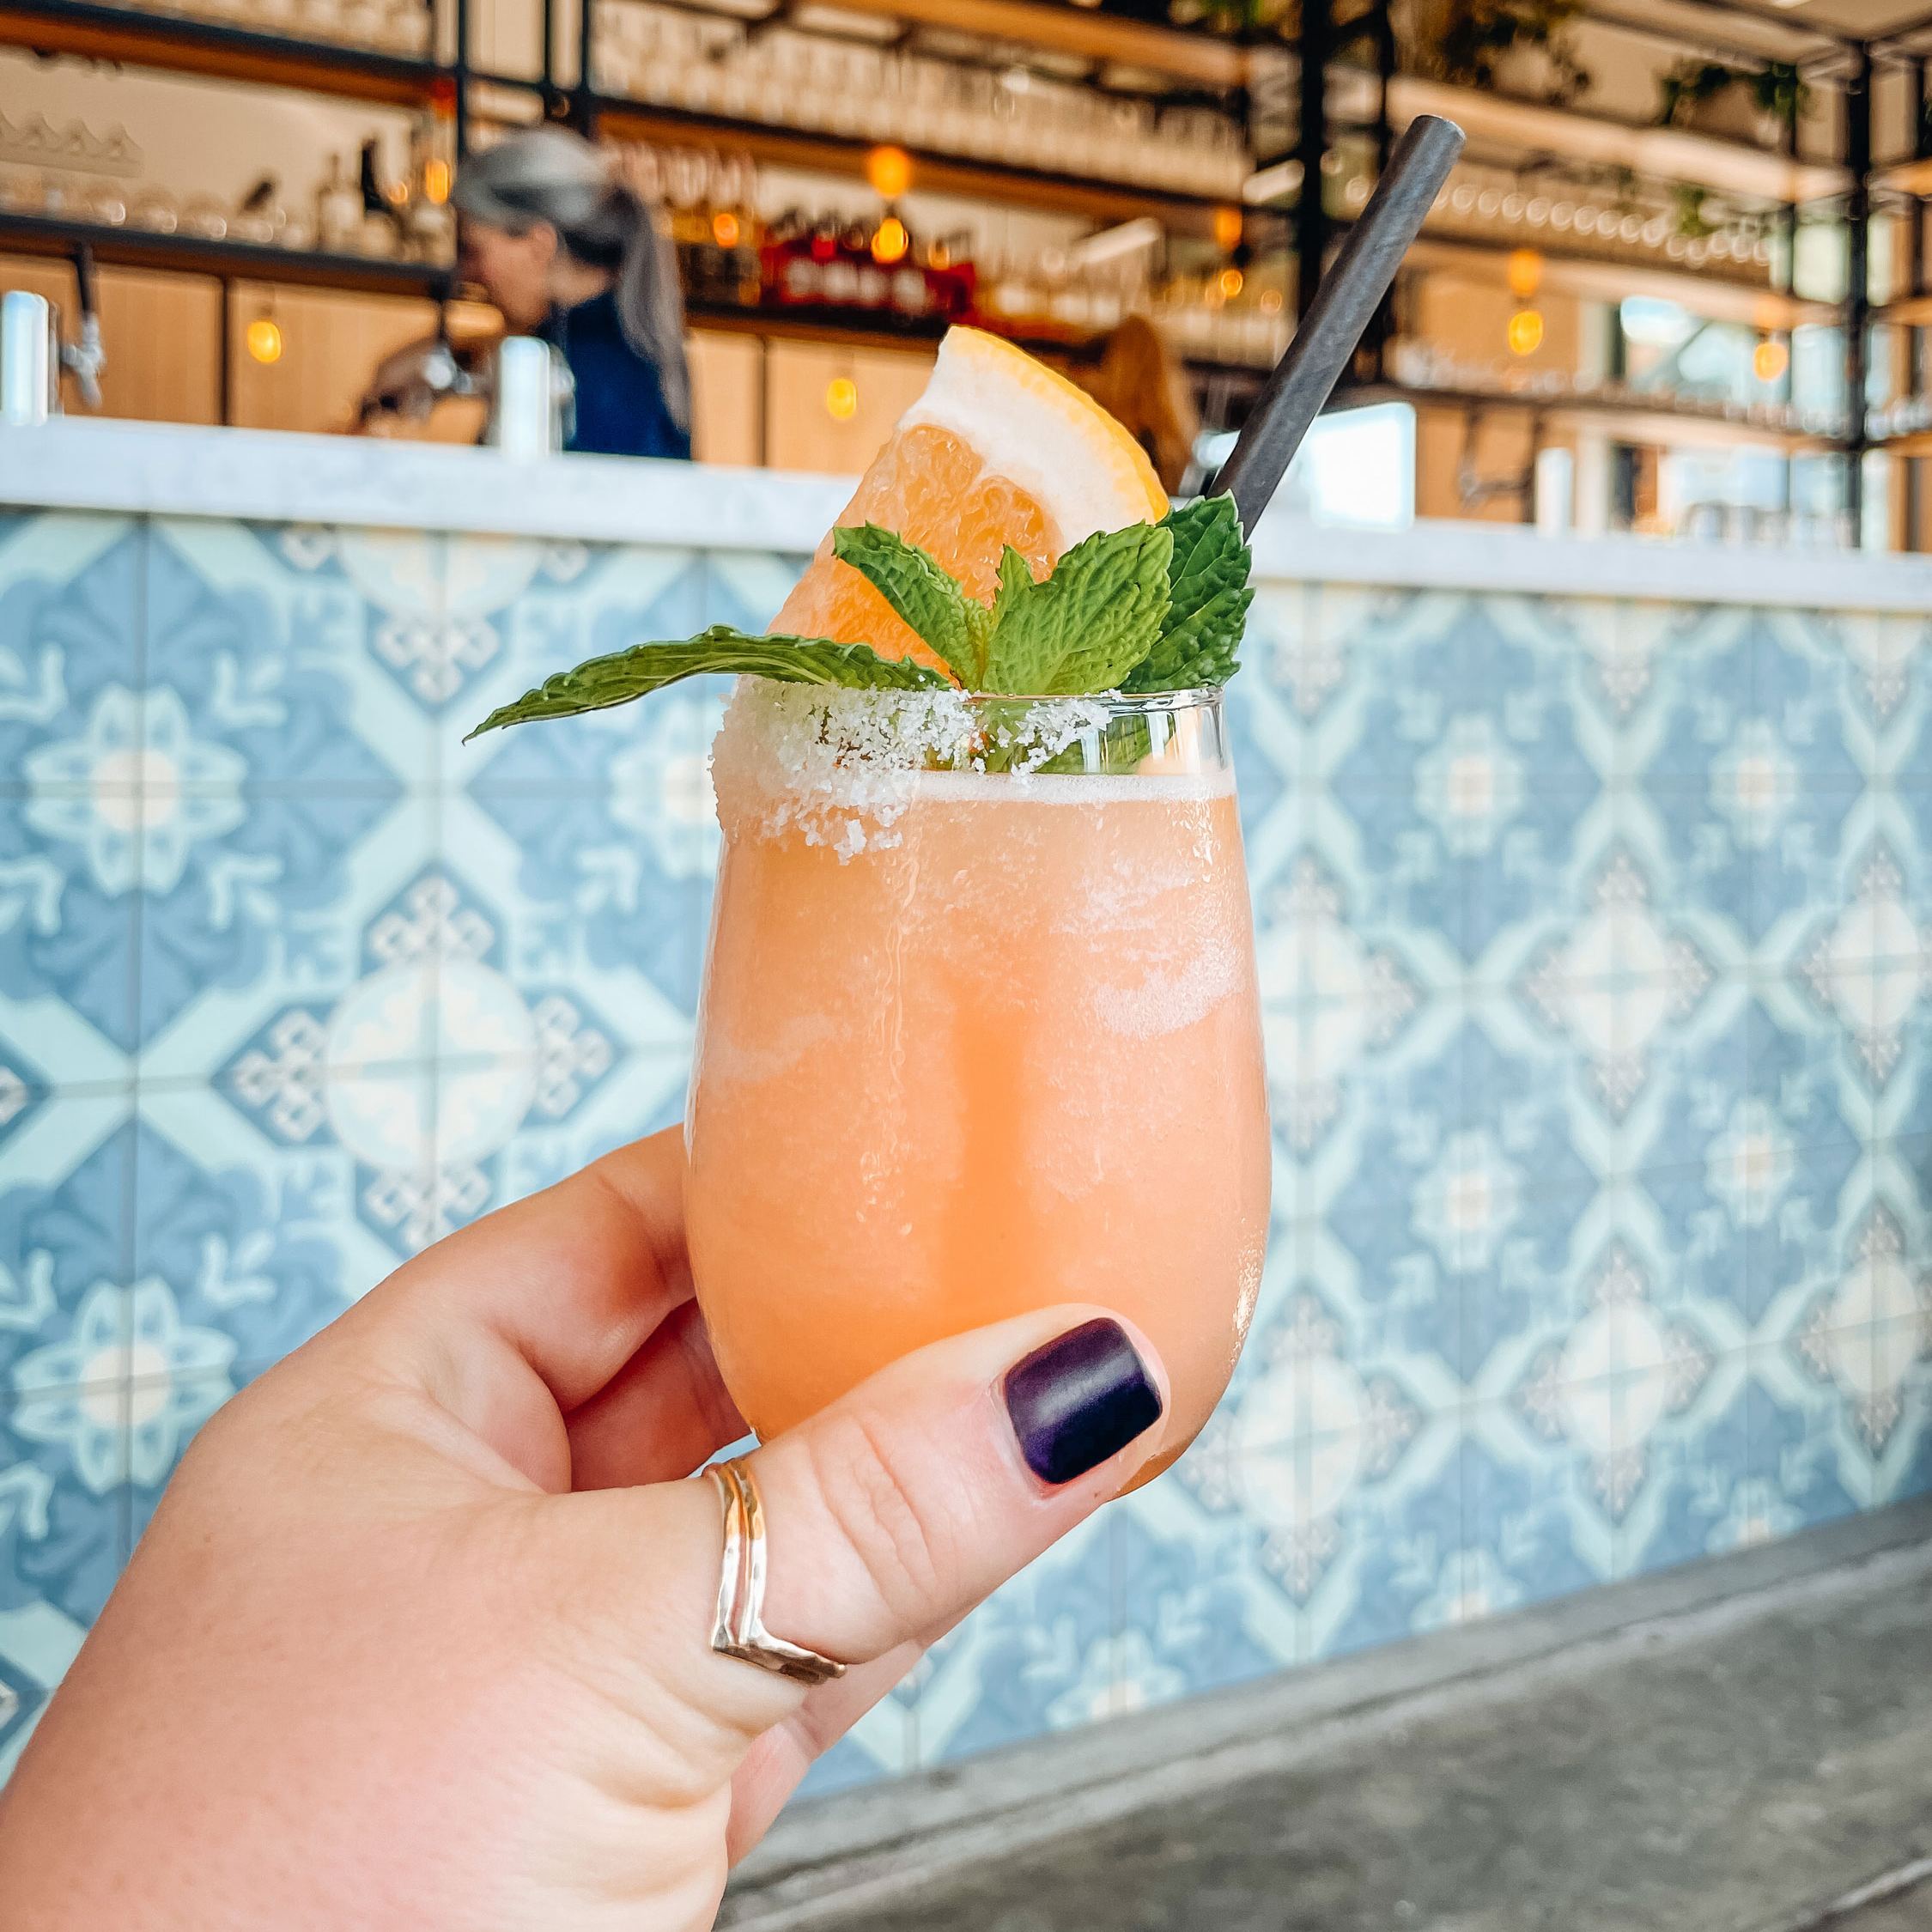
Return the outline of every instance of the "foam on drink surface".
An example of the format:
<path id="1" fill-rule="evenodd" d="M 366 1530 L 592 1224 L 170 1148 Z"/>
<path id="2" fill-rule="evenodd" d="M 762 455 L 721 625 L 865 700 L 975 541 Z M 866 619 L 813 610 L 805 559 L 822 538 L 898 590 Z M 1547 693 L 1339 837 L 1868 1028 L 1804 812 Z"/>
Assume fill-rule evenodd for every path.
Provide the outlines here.
<path id="1" fill-rule="evenodd" d="M 991 724 L 983 702 L 952 689 L 907 692 L 830 689 L 747 677 L 739 681 L 713 748 L 713 770 L 720 820 L 727 832 L 742 829 L 769 838 L 795 833 L 808 845 L 829 847 L 844 860 L 899 843 L 898 823 L 914 803 L 1018 803 L 1096 807 L 1122 804 L 1206 802 L 1232 793 L 1231 773 L 1163 770 L 1111 775 L 1049 773 L 1042 769 L 1082 739 L 1103 732 L 1119 714 L 1104 696 L 1044 699 L 1003 712 Z"/>

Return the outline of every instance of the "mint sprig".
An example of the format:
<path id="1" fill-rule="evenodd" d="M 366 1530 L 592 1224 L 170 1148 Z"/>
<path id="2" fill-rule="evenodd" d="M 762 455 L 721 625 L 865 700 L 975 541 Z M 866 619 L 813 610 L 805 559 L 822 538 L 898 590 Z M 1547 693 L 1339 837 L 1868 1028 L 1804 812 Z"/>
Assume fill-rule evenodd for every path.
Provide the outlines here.
<path id="1" fill-rule="evenodd" d="M 1090 537 L 1066 551 L 1048 579 L 1036 581 L 1024 558 L 1009 546 L 1003 553 L 988 647 L 985 687 L 997 693 L 1028 696 L 1081 695 L 1113 690 L 1156 647 L 1170 605 L 1167 574 L 1173 539 L 1167 528 L 1143 524 Z"/>
<path id="2" fill-rule="evenodd" d="M 1230 496 L 1203 498 L 1169 513 L 1163 521 L 1174 539 L 1169 571 L 1170 603 L 1159 640 L 1126 678 L 1122 689 L 1137 694 L 1224 684 L 1238 667 L 1238 653 L 1254 593 L 1248 581 L 1253 560 Z"/>
<path id="3" fill-rule="evenodd" d="M 625 703 L 690 677 L 710 673 L 754 675 L 789 682 L 847 688 L 916 689 L 944 685 L 940 675 L 909 659 L 887 661 L 866 646 L 779 635 L 752 635 L 720 623 L 687 641 L 644 643 L 599 657 L 550 677 L 518 699 L 491 712 L 464 742 L 495 729 L 537 719 L 572 715 Z"/>
<path id="4" fill-rule="evenodd" d="M 1068 550 L 1047 578 L 1036 581 L 1024 556 L 1009 546 L 1002 553 L 997 592 L 990 606 L 976 601 L 927 552 L 893 532 L 869 524 L 835 531 L 834 555 L 861 573 L 968 691 L 1024 698 L 1180 690 L 1223 683 L 1234 673 L 1253 592 L 1247 583 L 1252 559 L 1230 497 L 1217 496 L 1171 510 L 1161 521 L 1093 534 Z M 650 642 L 589 660 L 492 712 L 470 737 L 515 723 L 592 711 L 629 702 L 683 678 L 711 671 L 851 689 L 940 689 L 948 680 L 912 659 L 889 659 L 867 646 L 778 635 L 754 635 L 720 624 L 688 641 Z"/>
<path id="5" fill-rule="evenodd" d="M 958 583 L 928 553 L 890 531 L 868 522 L 860 526 L 841 526 L 833 532 L 834 555 L 864 574 L 906 624 L 947 664 L 963 687 L 978 690 L 985 679 L 989 615 L 986 607 L 968 598 Z"/>

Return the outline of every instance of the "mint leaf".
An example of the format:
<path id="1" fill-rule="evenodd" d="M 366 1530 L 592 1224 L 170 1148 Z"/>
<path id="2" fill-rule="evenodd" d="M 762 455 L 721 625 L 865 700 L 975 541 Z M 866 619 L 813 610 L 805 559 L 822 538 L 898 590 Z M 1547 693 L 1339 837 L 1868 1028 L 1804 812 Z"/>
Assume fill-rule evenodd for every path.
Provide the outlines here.
<path id="1" fill-rule="evenodd" d="M 1174 537 L 1170 568 L 1170 607 L 1157 642 L 1126 678 L 1124 689 L 1140 693 L 1224 683 L 1235 671 L 1253 592 L 1248 582 L 1252 560 L 1231 497 L 1205 498 L 1169 513 L 1163 522 Z"/>
<path id="2" fill-rule="evenodd" d="M 714 673 L 756 675 L 781 681 L 848 688 L 915 689 L 943 685 L 939 674 L 909 659 L 886 661 L 866 646 L 778 635 L 754 636 L 720 623 L 687 641 L 645 643 L 592 659 L 551 677 L 521 697 L 494 711 L 465 738 L 465 743 L 489 731 L 532 720 L 575 714 L 623 704 L 690 676 Z"/>
<path id="3" fill-rule="evenodd" d="M 1002 554 L 999 586 L 993 605 L 983 688 L 998 693 L 1044 696 L 1095 693 L 1115 688 L 1127 671 L 1150 656 L 1159 638 L 1169 605 L 1168 572 L 1174 537 L 1165 526 L 1142 524 L 1091 536 L 1064 554 L 1046 581 L 1034 582 L 1026 560 L 1009 546 Z"/>
<path id="4" fill-rule="evenodd" d="M 951 667 L 963 684 L 971 689 L 984 671 L 983 635 L 976 638 L 972 612 L 975 608 L 957 583 L 931 556 L 890 530 L 868 523 L 856 527 L 841 526 L 832 532 L 835 556 L 860 573 L 885 598 L 897 615 Z"/>

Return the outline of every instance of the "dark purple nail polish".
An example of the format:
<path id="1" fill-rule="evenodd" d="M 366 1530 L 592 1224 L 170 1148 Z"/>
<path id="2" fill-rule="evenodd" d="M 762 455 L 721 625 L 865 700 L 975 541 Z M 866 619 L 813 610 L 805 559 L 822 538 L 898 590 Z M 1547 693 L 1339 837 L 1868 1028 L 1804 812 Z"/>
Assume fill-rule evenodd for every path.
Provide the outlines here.
<path id="1" fill-rule="evenodd" d="M 1048 1484 L 1062 1485 L 1091 1470 L 1135 1439 L 1161 1417 L 1163 1404 L 1155 1384 L 1119 1323 L 1098 1317 L 1044 1345 L 1009 1370 L 1002 1386 L 1005 1405 L 1025 1461 Z"/>

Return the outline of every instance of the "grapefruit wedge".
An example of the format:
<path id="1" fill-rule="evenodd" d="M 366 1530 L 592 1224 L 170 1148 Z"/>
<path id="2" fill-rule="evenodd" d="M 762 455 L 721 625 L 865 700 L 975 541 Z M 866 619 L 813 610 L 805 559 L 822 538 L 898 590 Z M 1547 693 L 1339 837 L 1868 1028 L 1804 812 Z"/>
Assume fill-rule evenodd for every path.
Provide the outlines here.
<path id="1" fill-rule="evenodd" d="M 890 435 L 837 521 L 841 526 L 875 522 L 922 547 L 976 598 L 992 600 L 1003 547 L 1009 544 L 1025 556 L 1036 578 L 1047 574 L 1066 550 L 1095 532 L 1162 518 L 1168 502 L 1146 454 L 1122 427 L 1076 386 L 1004 340 L 974 329 L 957 326 L 944 338 L 928 386 Z M 833 556 L 829 532 L 773 623 L 775 631 L 869 645 L 888 659 L 908 656 L 942 671 L 945 667 L 857 570 Z"/>

